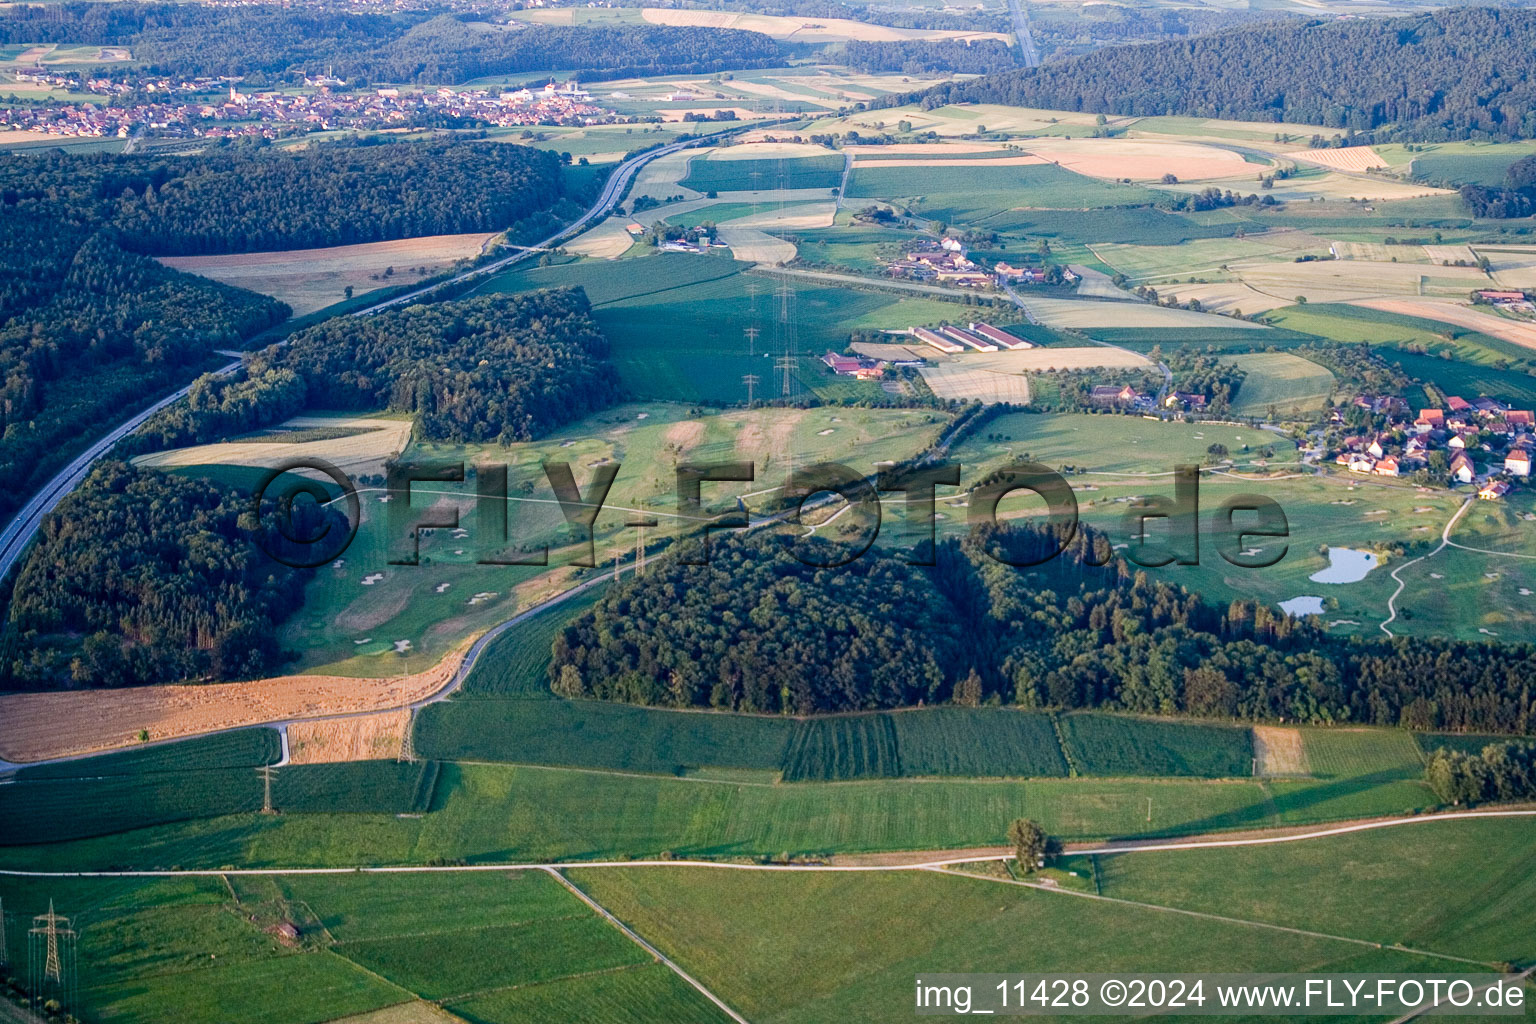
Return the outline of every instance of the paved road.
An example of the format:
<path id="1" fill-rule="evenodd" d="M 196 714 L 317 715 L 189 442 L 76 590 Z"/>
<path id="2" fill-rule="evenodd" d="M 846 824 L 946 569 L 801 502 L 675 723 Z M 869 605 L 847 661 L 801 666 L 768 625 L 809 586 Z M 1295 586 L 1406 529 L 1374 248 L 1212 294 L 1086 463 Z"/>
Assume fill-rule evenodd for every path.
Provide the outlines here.
<path id="1" fill-rule="evenodd" d="M 48 482 L 15 516 L 0 534 L 0 578 L 7 574 L 17 562 L 34 536 L 44 517 L 88 474 L 94 463 L 104 455 L 121 439 L 136 430 L 153 415 L 186 395 L 192 386 L 188 384 L 135 415 L 111 431 L 78 456 Z M 221 374 L 229 373 L 241 366 L 237 359 L 214 372 Z"/>
<path id="2" fill-rule="evenodd" d="M 186 395 L 191 384 L 172 393 L 126 421 L 96 442 L 47 483 L 16 515 L 0 534 L 0 578 L 14 566 L 35 535 L 44 517 L 83 480 L 94 463 L 124 437 L 136 430 L 152 415 Z M 525 247 L 503 259 L 471 269 L 445 282 L 385 300 L 352 315 L 364 315 L 421 298 L 438 288 L 502 269 L 558 242 L 606 214 L 624 193 L 640 168 L 650 161 L 672 152 L 693 146 L 706 145 L 725 136 L 747 130 L 749 125 L 702 138 L 672 143 L 627 159 L 612 172 L 599 197 L 581 217 L 535 247 Z M 222 374 L 231 372 L 240 365 L 238 360 L 215 371 Z"/>
<path id="3" fill-rule="evenodd" d="M 441 288 L 493 273 L 554 247 L 558 242 L 579 233 L 595 221 L 606 215 L 620 199 L 640 169 L 646 164 L 662 156 L 688 148 L 713 144 L 722 138 L 748 130 L 743 127 L 690 140 L 672 143 L 631 157 L 620 164 L 610 175 L 600 196 L 581 217 L 534 246 L 518 247 L 519 251 L 502 259 L 475 267 L 447 280 L 391 298 L 355 312 L 353 316 L 364 316 L 416 300 Z M 760 128 L 763 124 L 755 122 L 749 127 Z"/>
<path id="4" fill-rule="evenodd" d="M 1016 36 L 1019 42 L 1022 61 L 1026 67 L 1034 68 L 1040 66 L 1041 60 L 1033 38 L 1027 11 L 1027 0 L 1009 0 L 1010 13 L 1013 21 Z"/>

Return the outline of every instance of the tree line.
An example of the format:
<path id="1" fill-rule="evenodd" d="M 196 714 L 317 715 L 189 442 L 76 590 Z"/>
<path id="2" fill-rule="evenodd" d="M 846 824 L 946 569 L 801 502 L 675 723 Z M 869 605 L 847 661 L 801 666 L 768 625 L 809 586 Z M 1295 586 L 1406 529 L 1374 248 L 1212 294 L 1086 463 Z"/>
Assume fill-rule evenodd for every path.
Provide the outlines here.
<path id="1" fill-rule="evenodd" d="M 1005 703 L 1031 708 L 1102 708 L 1142 713 L 1260 721 L 1342 722 L 1432 730 L 1517 734 L 1536 733 L 1532 686 L 1536 647 L 1522 643 L 1480 643 L 1409 637 L 1370 639 L 1332 637 L 1312 620 L 1292 618 L 1258 601 L 1237 600 L 1222 608 L 1123 560 L 1103 532 L 1080 527 L 1055 558 L 1063 539 L 1048 526 L 988 526 L 938 544 L 936 566 L 914 567 L 902 555 L 869 553 L 845 567 L 820 570 L 803 565 L 784 550 L 788 539 L 822 562 L 830 540 L 713 534 L 708 566 L 684 565 L 678 553 L 698 555 L 689 540 L 641 576 L 613 584 L 594 608 L 571 621 L 552 643 L 551 685 L 558 693 L 680 707 L 705 706 L 746 711 L 808 713 L 872 709 L 946 700 Z"/>
<path id="2" fill-rule="evenodd" d="M 0 43 L 45 41 L 128 46 L 141 66 L 154 73 L 196 76 L 247 76 L 251 83 L 295 80 L 327 70 L 354 83 L 395 82 L 457 84 L 481 77 L 579 67 L 587 78 L 667 73 L 708 74 L 731 69 L 771 66 L 782 61 L 780 46 L 769 36 L 751 31 L 642 24 L 565 26 L 488 24 L 472 14 L 456 15 L 429 10 L 376 15 L 262 5 L 228 7 L 197 4 L 115 4 L 109 10 L 88 2 L 56 5 L 23 5 L 0 12 Z M 101 73 L 126 78 L 138 73 L 134 67 L 102 69 Z"/>
<path id="3" fill-rule="evenodd" d="M 1426 764 L 1425 779 L 1443 803 L 1455 805 L 1470 805 L 1492 801 L 1524 801 L 1536 798 L 1536 744 L 1506 742 L 1489 744 L 1476 754 L 1445 748 L 1435 751 Z"/>
<path id="4" fill-rule="evenodd" d="M 614 403 L 619 393 L 616 375 L 607 359 L 608 345 L 590 315 L 590 305 L 583 290 L 567 288 L 411 306 L 366 317 L 337 317 L 305 329 L 249 358 L 239 372 L 228 376 L 204 376 L 194 383 L 187 400 L 154 416 L 123 450 L 139 452 L 208 442 L 282 421 L 304 408 L 355 411 L 390 410 L 414 415 L 421 435 L 435 440 L 508 443 L 531 440 L 567 422 Z"/>
<path id="5" fill-rule="evenodd" d="M 209 481 L 137 468 L 113 460 L 101 465 L 44 520 L 37 542 L 23 562 L 0 635 L 0 685 L 6 688 L 115 687 L 204 679 L 244 679 L 267 674 L 286 658 L 272 639 L 275 627 L 302 602 L 304 575 L 267 557 L 250 532 L 250 498 Z M 296 507 L 298 536 L 308 536 L 341 513 L 308 503 Z M 274 528 L 262 537 L 268 550 L 279 550 L 285 541 Z"/>
<path id="6" fill-rule="evenodd" d="M 921 40 L 876 42 L 852 40 L 846 43 L 841 55 L 841 62 L 854 69 L 869 72 L 898 72 L 910 75 L 937 73 L 989 74 L 1018 66 L 1017 50 L 998 40 L 982 39 L 968 42 L 949 40 L 925 41 Z"/>
<path id="7" fill-rule="evenodd" d="M 558 157 L 524 147 L 496 143 L 398 143 L 321 145 L 290 153 L 262 146 L 236 146 L 197 157 L 73 156 L 57 153 L 0 155 L 0 469 L 10 484 L 0 499 L 0 515 L 9 514 L 61 465 L 43 453 L 67 454 L 135 408 L 217 364 L 216 349 L 244 347 L 245 339 L 282 322 L 291 311 L 273 299 L 165 267 L 142 253 L 177 253 L 322 246 L 444 232 L 492 231 L 546 212 L 564 193 Z"/>
<path id="8" fill-rule="evenodd" d="M 978 102 L 1138 116 L 1175 115 L 1323 125 L 1355 136 L 1358 141 L 1438 141 L 1467 138 L 1522 139 L 1536 136 L 1536 11 L 1464 6 L 1401 18 L 1261 23 L 1188 39 L 1109 48 L 1036 68 L 1007 71 L 966 82 L 945 83 L 923 93 L 881 98 L 882 106 L 918 101 L 928 108 L 954 102 Z"/>
<path id="9" fill-rule="evenodd" d="M 1504 187 L 1475 185 L 1463 185 L 1460 194 L 1469 211 L 1475 216 L 1502 219 L 1526 217 L 1536 213 L 1536 154 L 1515 162 L 1507 169 Z"/>

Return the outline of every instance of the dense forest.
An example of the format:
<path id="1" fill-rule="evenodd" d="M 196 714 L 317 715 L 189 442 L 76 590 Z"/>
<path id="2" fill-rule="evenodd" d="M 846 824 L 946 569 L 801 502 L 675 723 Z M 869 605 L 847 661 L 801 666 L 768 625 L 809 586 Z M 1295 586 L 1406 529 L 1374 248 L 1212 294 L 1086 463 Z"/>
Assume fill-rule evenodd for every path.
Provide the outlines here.
<path id="1" fill-rule="evenodd" d="M 136 469 L 123 462 L 104 463 L 44 521 L 36 543 L 22 565 L 0 639 L 0 684 L 8 688 L 114 687 L 206 678 L 244 679 L 271 671 L 283 658 L 272 638 L 274 626 L 301 603 L 304 576 L 266 557 L 241 521 L 250 511 L 249 496 L 221 489 L 210 481 Z M 311 535 L 321 517 L 341 515 L 310 504 L 297 507 L 297 514 L 315 517 L 315 522 L 298 526 L 299 535 Z M 269 547 L 282 541 L 274 530 L 263 542 Z"/>
<path id="2" fill-rule="evenodd" d="M 288 316 L 287 307 L 268 298 L 165 268 L 154 260 L 125 250 L 111 222 L 119 197 L 163 183 L 168 175 L 158 163 L 56 156 L 0 156 L 0 450 L 0 470 L 9 484 L 0 500 L 0 515 L 10 514 L 84 442 L 147 401 L 209 367 L 215 349 L 230 346 Z"/>
<path id="3" fill-rule="evenodd" d="M 666 73 L 704 73 L 772 65 L 782 60 L 778 45 L 768 36 L 754 32 L 641 24 L 567 27 L 518 24 L 496 26 L 443 13 L 358 14 L 273 5 L 215 7 L 198 4 L 70 4 L 28 5 L 0 11 L 0 43 L 47 41 L 126 46 L 153 72 L 206 76 L 245 76 L 253 85 L 270 80 L 290 80 L 327 70 L 353 82 L 410 82 L 457 84 L 479 77 L 579 67 L 587 78 Z M 132 75 L 131 68 L 103 69 L 105 74 Z"/>
<path id="4" fill-rule="evenodd" d="M 606 359 L 607 343 L 591 318 L 588 300 L 581 289 L 557 289 L 512 296 L 494 296 L 416 306 L 361 317 L 337 317 L 292 335 L 288 341 L 252 356 L 239 373 L 225 377 L 208 375 L 195 382 L 188 399 L 154 416 L 123 450 L 134 453 L 205 442 L 279 422 L 304 408 L 369 411 L 386 409 L 416 415 L 422 435 L 439 440 L 512 443 L 527 440 L 612 403 L 618 396 L 617 379 Z"/>
<path id="5" fill-rule="evenodd" d="M 499 231 L 555 204 L 562 194 L 562 174 L 558 155 L 519 145 L 448 141 L 332 144 L 289 150 L 267 147 L 238 146 L 172 165 L 178 173 L 162 184 L 122 197 L 113 223 L 137 246 L 157 256 L 322 247 L 429 235 Z"/>
<path id="6" fill-rule="evenodd" d="M 987 39 L 967 43 L 959 41 L 849 41 L 838 59 L 854 69 L 869 72 L 898 72 L 915 75 L 937 72 L 946 73 L 989 74 L 1018 66 L 1017 50 L 997 40 Z"/>
<path id="7" fill-rule="evenodd" d="M 1362 134 L 1376 142 L 1390 139 L 1428 141 L 1467 138 L 1536 138 L 1536 11 L 1471 6 L 1400 18 L 1266 23 L 1189 39 L 1111 48 L 1031 69 L 1017 69 L 966 82 L 946 83 L 919 95 L 886 97 L 879 102 L 893 105 L 919 98 L 926 106 L 965 101 L 1132 115 L 1180 115 L 1313 124 Z"/>
<path id="8" fill-rule="evenodd" d="M 433 233 L 496 230 L 523 219 L 545 215 L 562 194 L 562 174 L 557 157 L 524 147 L 493 143 L 402 143 L 311 146 L 293 153 L 262 146 L 236 146 L 199 157 L 70 156 L 59 153 L 0 155 L 0 471 L 11 484 L 0 498 L 0 516 L 11 512 L 63 464 L 42 454 L 68 454 L 133 410 L 215 365 L 215 350 L 244 347 L 244 340 L 286 319 L 288 308 L 270 298 L 170 269 L 140 253 L 175 253 L 320 246 Z"/>
<path id="9" fill-rule="evenodd" d="M 1335 638 L 1315 625 L 1246 599 L 1218 609 L 1178 585 L 1160 582 L 1115 556 L 1105 534 L 1081 528 L 1058 558 L 1048 557 L 1060 544 L 1048 527 L 992 527 L 940 544 L 937 566 L 911 568 L 900 558 L 872 553 L 840 569 L 816 570 L 791 559 L 777 535 L 712 537 L 709 566 L 687 566 L 670 556 L 641 577 L 614 584 L 592 610 L 570 623 L 554 641 L 550 684 L 560 693 L 674 706 L 710 706 L 748 711 L 809 713 L 892 707 L 921 700 L 998 701 L 1034 708 L 1101 708 L 1203 717 L 1402 726 L 1415 729 L 1511 733 L 1536 733 L 1535 646 L 1415 638 Z"/>

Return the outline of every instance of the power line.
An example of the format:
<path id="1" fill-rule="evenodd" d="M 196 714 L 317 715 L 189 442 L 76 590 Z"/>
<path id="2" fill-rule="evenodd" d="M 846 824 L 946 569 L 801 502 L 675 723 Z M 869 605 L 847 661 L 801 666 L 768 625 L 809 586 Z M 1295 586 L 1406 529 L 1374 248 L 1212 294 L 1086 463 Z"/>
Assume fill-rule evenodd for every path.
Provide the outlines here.
<path id="1" fill-rule="evenodd" d="M 747 399 L 749 408 L 754 403 L 755 397 L 755 388 L 760 381 L 759 375 L 751 374 L 746 374 L 741 378 L 747 389 Z"/>
<path id="2" fill-rule="evenodd" d="M 275 812 L 272 801 L 272 768 L 270 764 L 260 766 L 259 771 L 263 777 L 264 791 L 262 814 L 274 814 Z"/>
<path id="3" fill-rule="evenodd" d="M 402 737 L 399 761 L 403 763 L 414 763 L 418 760 L 414 745 L 414 725 L 415 709 L 407 707 L 407 719 Z"/>
<path id="4" fill-rule="evenodd" d="M 755 356 L 755 344 L 761 329 L 754 324 L 743 329 L 743 332 L 748 341 L 749 347 L 749 356 Z"/>
<path id="5" fill-rule="evenodd" d="M 9 963 L 5 923 L 5 917 L 3 903 L 3 899 L 0 899 L 0 968 L 7 967 Z"/>

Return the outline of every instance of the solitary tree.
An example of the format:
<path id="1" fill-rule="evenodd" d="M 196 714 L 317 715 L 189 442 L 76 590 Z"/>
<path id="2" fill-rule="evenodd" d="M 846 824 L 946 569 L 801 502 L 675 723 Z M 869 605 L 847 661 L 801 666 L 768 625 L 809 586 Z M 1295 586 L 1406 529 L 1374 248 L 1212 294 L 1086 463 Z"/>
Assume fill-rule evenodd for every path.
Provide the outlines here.
<path id="1" fill-rule="evenodd" d="M 1035 821 L 1021 818 L 1013 821 L 1008 828 L 1008 837 L 1019 866 L 1024 873 L 1031 874 L 1042 866 L 1047 847 L 1048 837 L 1042 827 Z"/>

